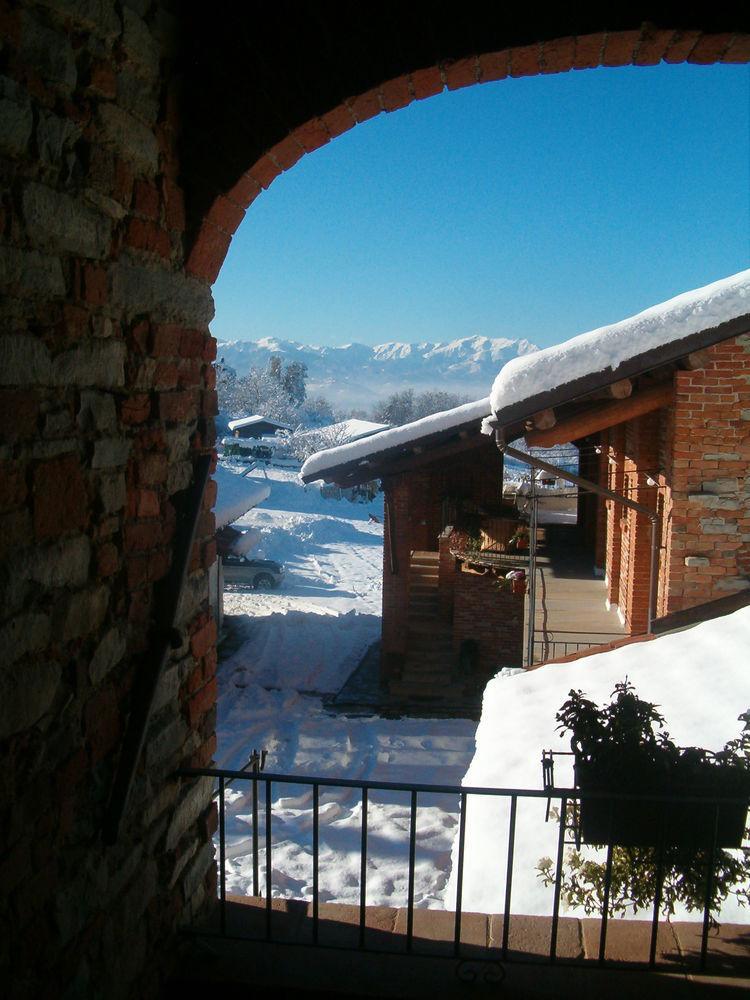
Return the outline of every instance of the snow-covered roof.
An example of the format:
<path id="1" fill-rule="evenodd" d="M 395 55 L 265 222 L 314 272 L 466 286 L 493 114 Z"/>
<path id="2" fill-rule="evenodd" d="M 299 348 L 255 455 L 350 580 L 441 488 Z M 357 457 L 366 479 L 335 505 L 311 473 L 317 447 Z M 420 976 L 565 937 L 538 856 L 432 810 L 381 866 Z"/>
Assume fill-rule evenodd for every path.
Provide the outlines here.
<path id="1" fill-rule="evenodd" d="M 217 529 L 231 523 L 267 498 L 271 491 L 269 485 L 233 472 L 220 465 L 218 465 L 213 477 L 217 483 L 217 499 L 215 509 L 216 525 Z"/>
<path id="2" fill-rule="evenodd" d="M 328 470 L 347 463 L 367 460 L 380 453 L 412 443 L 441 432 L 454 429 L 466 424 L 479 423 L 489 412 L 489 402 L 486 397 L 480 400 L 462 405 L 355 441 L 316 453 L 306 460 L 300 472 L 301 477 L 307 481 Z"/>
<path id="3" fill-rule="evenodd" d="M 733 613 L 651 641 L 634 643 L 568 663 L 554 663 L 510 676 L 500 673 L 489 681 L 484 693 L 481 718 L 476 734 L 476 753 L 462 784 L 466 786 L 540 788 L 539 760 L 543 749 L 569 750 L 569 740 L 561 741 L 555 716 L 571 689 L 581 689 L 596 703 L 608 703 L 615 684 L 627 678 L 635 685 L 639 696 L 658 705 L 666 720 L 669 733 L 679 746 L 701 746 L 715 751 L 740 734 L 739 716 L 750 704 L 750 672 L 747 668 L 747 650 L 750 643 L 750 606 Z M 463 903 L 467 911 L 502 912 L 505 887 L 503 871 L 498 863 L 498 831 L 507 830 L 508 801 L 478 796 L 472 802 L 466 832 Z M 550 895 L 540 882 L 536 866 L 542 855 L 554 856 L 559 826 L 542 822 L 545 811 L 530 803 L 523 820 L 520 802 L 513 884 L 514 907 L 525 914 L 550 913 Z M 720 914 L 721 921 L 746 920 L 731 894 Z M 558 786 L 572 784 L 572 769 L 558 759 L 555 772 Z M 453 871 L 446 899 L 455 894 L 456 838 Z M 722 670 L 707 670 L 707 664 L 714 663 L 719 655 Z M 579 916 L 578 910 L 570 909 L 569 916 Z M 681 909 L 678 919 L 686 919 Z"/>
<path id="4" fill-rule="evenodd" d="M 490 406 L 502 422 L 504 411 L 554 390 L 565 398 L 565 387 L 602 372 L 602 385 L 636 373 L 623 370 L 628 362 L 641 357 L 648 368 L 649 353 L 674 345 L 677 350 L 685 340 L 685 352 L 697 349 L 686 338 L 714 329 L 742 317 L 750 317 L 750 270 L 746 270 L 703 287 L 684 293 L 622 321 L 581 334 L 563 343 L 510 360 L 498 373 L 490 394 Z M 719 330 L 716 340 L 723 339 Z"/>
<path id="5" fill-rule="evenodd" d="M 266 423 L 282 429 L 291 429 L 290 425 L 277 421 L 271 419 L 265 416 L 258 414 L 253 415 L 229 421 L 227 427 L 233 431 L 233 430 L 259 423 Z"/>
<path id="6" fill-rule="evenodd" d="M 384 431 L 390 428 L 389 424 L 378 423 L 361 419 L 353 418 L 333 425 L 333 428 L 340 428 L 349 441 L 357 440 L 363 437 Z"/>
<path id="7" fill-rule="evenodd" d="M 297 433 L 297 437 L 314 436 L 319 434 L 330 435 L 330 440 L 344 444 L 389 429 L 391 425 L 355 418 L 350 419 L 319 427 L 314 427 Z"/>

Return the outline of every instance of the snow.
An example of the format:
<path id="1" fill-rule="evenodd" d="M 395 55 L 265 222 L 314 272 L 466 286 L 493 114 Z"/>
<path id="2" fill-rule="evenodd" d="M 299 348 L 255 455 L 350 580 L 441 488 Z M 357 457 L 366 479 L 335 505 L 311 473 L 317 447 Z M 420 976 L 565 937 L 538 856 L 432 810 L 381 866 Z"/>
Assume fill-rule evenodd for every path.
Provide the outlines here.
<path id="1" fill-rule="evenodd" d="M 355 343 L 331 346 L 308 345 L 293 341 L 270 338 L 254 341 L 221 341 L 218 346 L 218 355 L 240 375 L 254 368 L 266 370 L 272 355 L 280 355 L 287 360 L 296 359 L 306 364 L 308 369 L 307 389 L 310 397 L 322 394 L 338 409 L 362 409 L 363 403 L 411 388 L 417 392 L 441 389 L 468 399 L 477 398 L 484 393 L 503 361 L 537 349 L 527 341 L 501 337 L 469 336 L 447 343 L 424 341 L 416 343 L 390 342 L 374 346 Z"/>
<path id="2" fill-rule="evenodd" d="M 217 765 L 240 769 L 256 748 L 269 750 L 266 771 L 286 774 L 459 784 L 473 754 L 476 723 L 470 720 L 384 719 L 374 716 L 350 717 L 327 710 L 322 695 L 338 691 L 380 632 L 382 564 L 382 495 L 368 505 L 322 498 L 318 488 L 302 486 L 293 472 L 271 468 L 265 474 L 273 489 L 269 498 L 239 522 L 261 533 L 257 555 L 286 563 L 286 577 L 279 591 L 225 593 L 225 613 L 232 617 L 236 648 L 219 663 Z M 320 791 L 320 838 L 321 900 L 359 902 L 359 847 L 361 832 L 361 798 L 356 791 L 335 788 Z M 407 904 L 409 794 L 371 793 L 369 811 L 368 903 L 399 906 Z M 290 899 L 312 897 L 312 799 L 309 787 L 273 785 L 273 893 Z M 458 820 L 457 796 L 424 796 L 418 812 L 415 900 L 418 906 L 440 907 L 448 873 L 451 847 Z M 252 893 L 252 816 L 250 784 L 237 782 L 227 792 L 227 890 L 239 893 Z M 264 787 L 260 788 L 260 874 L 264 879 Z M 252 481 L 265 484 L 262 472 Z"/>
<path id="3" fill-rule="evenodd" d="M 543 749 L 570 750 L 568 739 L 561 742 L 554 717 L 571 689 L 581 689 L 598 704 L 608 702 L 615 684 L 628 676 L 640 697 L 660 705 L 671 737 L 679 746 L 702 746 L 716 751 L 741 732 L 738 716 L 750 706 L 750 671 L 746 654 L 750 644 L 750 607 L 679 633 L 589 656 L 568 664 L 554 664 L 529 672 L 494 677 L 485 689 L 481 719 L 476 734 L 477 750 L 462 783 L 467 786 L 541 788 L 540 758 Z M 467 812 L 463 907 L 469 911 L 502 912 L 504 903 L 506 851 L 509 807 L 505 800 L 471 796 Z M 557 823 L 544 823 L 546 799 L 530 799 L 518 804 L 512 898 L 513 912 L 529 914 L 551 914 L 553 889 L 543 887 L 534 868 L 541 857 L 556 857 Z M 723 921 L 747 922 L 748 914 L 729 897 L 718 918 Z M 572 774 L 556 761 L 556 785 L 572 786 Z M 455 880 L 452 874 L 447 893 L 448 900 L 455 899 Z M 571 910 L 568 915 L 583 916 L 582 912 Z M 458 849 L 454 844 L 454 872 Z"/>
<path id="4" fill-rule="evenodd" d="M 267 483 L 246 477 L 231 471 L 227 468 L 219 465 L 213 477 L 217 484 L 217 498 L 215 508 L 216 525 L 217 529 L 229 524 L 241 517 L 268 497 L 270 493 L 270 487 Z"/>
<path id="5" fill-rule="evenodd" d="M 315 474 L 339 465 L 358 460 L 365 460 L 387 449 L 405 445 L 436 433 L 476 421 L 480 421 L 489 413 L 489 400 L 485 398 L 434 414 L 389 430 L 370 436 L 365 439 L 318 452 L 307 459 L 299 474 L 306 479 L 313 478 Z"/>
<path id="6" fill-rule="evenodd" d="M 347 441 L 353 441 L 362 437 L 381 432 L 389 428 L 389 425 L 361 419 L 352 418 L 337 424 L 332 425 L 330 429 L 336 429 L 340 428 Z"/>
<path id="7" fill-rule="evenodd" d="M 750 312 L 750 269 L 677 296 L 620 322 L 579 335 L 559 345 L 512 359 L 501 369 L 494 382 L 490 396 L 491 409 L 495 413 L 509 406 L 592 373 L 614 370 L 629 358 L 718 325 Z"/>
<path id="8" fill-rule="evenodd" d="M 229 421 L 227 425 L 230 430 L 233 430 L 259 423 L 268 423 L 280 429 L 291 429 L 289 425 L 271 420 L 265 416 L 259 414 L 256 414 L 245 417 L 236 419 Z"/>
<path id="9" fill-rule="evenodd" d="M 317 435 L 326 435 L 330 441 L 337 441 L 342 444 L 351 442 L 389 429 L 390 425 L 357 418 L 350 419 L 319 427 L 311 428 L 306 431 L 299 431 L 296 435 L 297 439 Z"/>

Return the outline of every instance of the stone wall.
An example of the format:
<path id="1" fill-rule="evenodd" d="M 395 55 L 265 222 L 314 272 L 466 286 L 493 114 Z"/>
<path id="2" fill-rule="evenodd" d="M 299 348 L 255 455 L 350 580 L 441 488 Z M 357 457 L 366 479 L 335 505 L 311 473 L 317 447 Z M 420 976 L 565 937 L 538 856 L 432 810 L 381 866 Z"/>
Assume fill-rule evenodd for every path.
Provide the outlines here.
<path id="1" fill-rule="evenodd" d="M 0 284 L 0 540 L 4 599 L 0 607 L 0 738 L 3 753 L 0 864 L 2 979 L 13 996 L 41 996 L 69 984 L 71 996 L 147 996 L 157 983 L 156 967 L 179 922 L 201 916 L 214 897 L 213 814 L 208 783 L 181 782 L 173 776 L 177 766 L 210 762 L 214 747 L 215 629 L 206 612 L 206 569 L 214 559 L 212 489 L 205 497 L 173 651 L 159 688 L 140 768 L 117 844 L 102 846 L 102 825 L 126 730 L 135 676 L 152 663 L 154 590 L 172 565 L 176 499 L 192 479 L 194 457 L 214 445 L 213 343 L 206 327 L 213 310 L 210 289 L 183 273 L 185 215 L 178 175 L 176 98 L 168 79 L 177 26 L 165 5 L 48 1 L 0 5 Z"/>

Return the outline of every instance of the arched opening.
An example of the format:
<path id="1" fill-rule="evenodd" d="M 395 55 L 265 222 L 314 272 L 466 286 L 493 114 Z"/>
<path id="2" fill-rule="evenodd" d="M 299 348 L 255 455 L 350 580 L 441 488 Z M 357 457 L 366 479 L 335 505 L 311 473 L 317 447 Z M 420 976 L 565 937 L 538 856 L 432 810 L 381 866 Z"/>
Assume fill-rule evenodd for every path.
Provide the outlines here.
<path id="1" fill-rule="evenodd" d="M 597 14 L 579 20 L 506 17 L 495 10 L 429 10 L 415 4 L 372 14 L 337 5 L 282 3 L 251 8 L 222 0 L 209 7 L 163 2 L 72 4 L 59 0 L 2 2 L 0 269 L 2 280 L 2 519 L 3 580 L 0 734 L 7 757 L 0 880 L 9 911 L 3 963 L 16 994 L 44 994 L 52 983 L 79 996 L 155 994 L 179 962 L 178 929 L 214 913 L 217 877 L 211 834 L 220 821 L 210 777 L 184 771 L 210 764 L 215 748 L 216 634 L 207 603 L 207 571 L 214 558 L 213 485 L 198 510 L 198 476 L 213 448 L 214 385 L 210 287 L 240 219 L 255 193 L 306 152 L 373 115 L 435 92 L 501 76 L 659 60 L 747 61 L 747 27 L 727 18 L 645 26 L 631 16 Z M 115 844 L 106 843 L 101 831 L 124 760 L 134 787 Z M 284 963 L 269 961 L 269 980 L 278 984 Z M 699 377 L 682 373 L 685 397 Z"/>
<path id="2" fill-rule="evenodd" d="M 235 205 L 234 215 L 229 206 L 231 199 L 227 199 L 212 217 L 206 216 L 207 228 L 202 231 L 207 234 L 205 246 L 219 247 L 222 239 L 229 236 L 230 222 L 238 215 L 239 205 Z M 288 161 L 284 160 L 281 150 L 272 154 L 268 154 L 261 165 L 248 171 L 242 182 L 243 190 L 251 189 L 257 196 L 259 182 L 272 183 L 271 175 L 280 171 L 282 163 L 288 162 L 290 168 L 293 164 L 291 152 Z M 596 479 L 600 474 L 596 458 L 601 452 L 600 446 L 592 441 L 586 443 L 586 456 L 590 463 L 589 477 Z M 388 86 L 377 89 L 377 99 L 370 94 L 367 107 L 371 114 L 378 113 L 373 109 L 389 110 L 385 105 L 385 92 L 390 92 Z M 597 519 L 602 509 L 595 495 L 590 496 L 588 506 L 590 510 L 584 519 L 588 526 L 595 528 Z M 467 83 L 477 82 L 477 71 L 483 60 L 470 61 L 471 73 L 465 68 Z M 413 82 L 410 77 L 400 83 L 403 94 L 409 94 L 412 100 L 416 100 Z M 593 533 L 587 542 L 593 556 L 596 545 L 602 541 L 602 535 Z M 356 102 L 346 102 L 341 111 L 341 116 L 352 115 L 352 108 Z M 504 66 L 522 65 L 510 56 Z M 420 550 L 428 548 L 427 542 L 412 547 Z M 199 269 L 198 259 L 198 255 L 193 260 L 193 266 Z M 441 84 L 446 85 L 447 76 L 440 76 Z M 201 244 L 201 236 L 196 244 L 196 254 Z M 302 151 L 302 145 L 298 142 L 298 148 Z M 484 63 L 490 64 L 489 57 Z M 323 135 L 319 131 L 318 139 Z M 208 275 L 213 273 L 209 268 Z M 460 77 L 453 77 L 454 81 Z M 216 235 L 223 232 L 223 236 Z"/>

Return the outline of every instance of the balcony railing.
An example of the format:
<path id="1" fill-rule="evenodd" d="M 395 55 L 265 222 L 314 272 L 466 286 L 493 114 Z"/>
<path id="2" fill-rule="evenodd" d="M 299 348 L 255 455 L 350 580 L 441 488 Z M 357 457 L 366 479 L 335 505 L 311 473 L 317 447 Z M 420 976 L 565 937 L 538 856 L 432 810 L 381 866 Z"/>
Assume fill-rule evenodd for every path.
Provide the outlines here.
<path id="1" fill-rule="evenodd" d="M 513 910 L 514 861 L 517 843 L 517 818 L 519 807 L 529 800 L 539 800 L 539 823 L 543 823 L 551 802 L 557 802 L 557 817 L 577 816 L 583 801 L 600 800 L 613 816 L 619 803 L 660 803 L 665 818 L 678 804 L 681 809 L 694 805 L 713 812 L 713 835 L 698 856 L 705 861 L 702 904 L 703 908 L 698 963 L 701 972 L 706 966 L 720 843 L 718 837 L 721 810 L 749 806 L 746 800 L 640 794 L 583 793 L 577 788 L 530 789 L 481 787 L 369 781 L 203 768 L 180 771 L 182 778 L 212 777 L 216 782 L 215 793 L 218 804 L 219 935 L 256 941 L 301 944 L 324 948 L 351 947 L 340 943 L 328 944 L 321 940 L 321 924 L 330 925 L 330 913 L 321 918 L 320 823 L 321 790 L 350 789 L 360 792 L 362 807 L 359 846 L 359 894 L 357 930 L 351 948 L 380 954 L 421 955 L 415 933 L 415 866 L 417 819 L 421 799 L 435 794 L 456 796 L 459 814 L 457 846 L 454 850 L 455 878 L 455 909 L 452 914 L 452 937 L 447 954 L 457 960 L 493 964 L 516 961 L 592 965 L 591 959 L 559 954 L 565 847 L 576 845 L 576 830 L 565 821 L 558 823 L 551 912 L 548 916 L 549 947 L 541 954 L 537 945 L 526 949 L 517 932 L 510 946 L 511 924 L 523 915 Z M 273 794 L 274 786 L 307 786 L 312 792 L 312 898 L 306 902 L 306 920 L 312 931 L 306 942 L 275 935 L 273 868 L 274 813 Z M 373 792 L 406 793 L 409 803 L 407 900 L 405 926 L 399 938 L 378 932 L 376 946 L 371 946 L 368 922 L 368 803 Z M 507 837 L 498 832 L 497 849 L 505 873 L 504 898 L 497 940 L 480 950 L 474 940 L 467 949 L 462 933 L 468 801 L 489 797 L 506 802 L 508 809 Z M 237 788 L 242 782 L 250 785 L 252 815 L 242 818 L 251 825 L 252 863 L 252 894 L 264 918 L 253 924 L 250 934 L 228 920 L 227 863 L 227 825 L 226 792 L 230 782 Z M 662 892 L 665 873 L 665 846 L 663 841 L 655 851 L 656 879 L 649 923 L 648 961 L 638 967 L 658 968 L 657 945 L 662 918 Z M 612 920 L 610 898 L 612 883 L 613 845 L 607 846 L 602 906 L 599 913 L 598 952 L 593 963 L 599 967 L 613 964 L 607 957 L 608 926 Z M 435 955 L 434 947 L 424 954 Z"/>
<path id="2" fill-rule="evenodd" d="M 622 633 L 606 632 L 570 632 L 557 629 L 546 634 L 536 629 L 534 641 L 534 663 L 537 664 L 567 656 L 582 651 L 606 645 L 615 640 L 626 638 Z"/>

